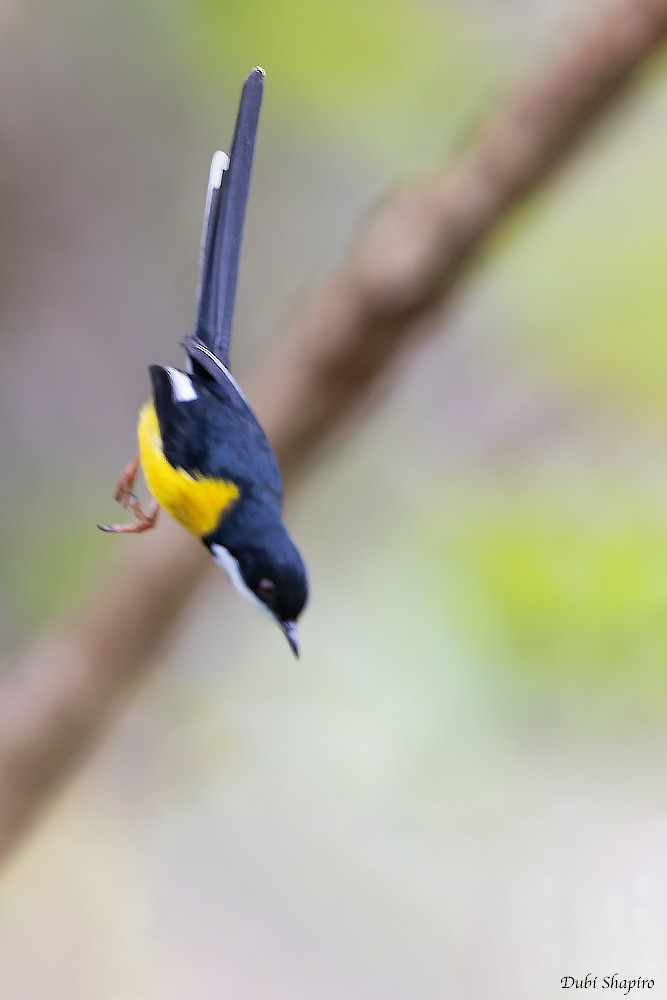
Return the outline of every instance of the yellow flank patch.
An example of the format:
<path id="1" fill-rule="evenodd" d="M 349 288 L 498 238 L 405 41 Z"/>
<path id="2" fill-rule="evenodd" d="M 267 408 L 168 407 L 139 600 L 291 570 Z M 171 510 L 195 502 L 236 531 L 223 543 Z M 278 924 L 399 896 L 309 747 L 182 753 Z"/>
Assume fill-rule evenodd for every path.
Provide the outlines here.
<path id="1" fill-rule="evenodd" d="M 194 535 L 201 537 L 212 531 L 218 523 L 224 511 L 231 506 L 240 494 L 238 487 L 232 482 L 221 479 L 207 478 L 196 473 L 192 474 L 181 468 L 175 468 L 165 459 L 157 416 L 153 401 L 149 400 L 139 412 L 138 437 L 141 464 L 149 490 L 160 506 Z"/>

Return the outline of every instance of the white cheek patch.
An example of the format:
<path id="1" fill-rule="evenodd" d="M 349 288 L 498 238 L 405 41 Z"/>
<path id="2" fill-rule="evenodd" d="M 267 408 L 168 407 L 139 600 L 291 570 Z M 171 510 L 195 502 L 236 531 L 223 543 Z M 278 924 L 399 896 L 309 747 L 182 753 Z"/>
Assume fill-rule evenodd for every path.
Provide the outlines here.
<path id="1" fill-rule="evenodd" d="M 174 400 L 177 402 L 190 402 L 199 398 L 189 375 L 171 367 L 164 367 L 167 373 L 171 384 Z"/>
<path id="2" fill-rule="evenodd" d="M 216 563 L 224 570 L 234 587 L 244 598 L 264 612 L 269 612 L 266 607 L 248 587 L 245 582 L 240 571 L 239 564 L 235 557 L 223 546 L 219 544 L 212 544 L 211 550 Z"/>

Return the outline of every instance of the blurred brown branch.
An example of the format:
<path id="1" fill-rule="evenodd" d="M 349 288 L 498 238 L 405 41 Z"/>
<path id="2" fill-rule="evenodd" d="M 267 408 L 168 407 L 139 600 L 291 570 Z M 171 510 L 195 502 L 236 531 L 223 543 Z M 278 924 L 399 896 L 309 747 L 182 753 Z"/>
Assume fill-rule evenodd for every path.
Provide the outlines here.
<path id="1" fill-rule="evenodd" d="M 389 196 L 364 227 L 347 263 L 305 306 L 282 350 L 260 373 L 251 396 L 273 442 L 286 477 L 291 480 L 317 448 L 366 399 L 373 384 L 390 371 L 400 351 L 415 337 L 420 319 L 454 293 L 490 237 L 520 202 L 548 179 L 656 49 L 667 34 L 667 0 L 622 0 L 608 7 L 584 33 L 575 47 L 544 70 L 497 116 L 456 169 L 445 170 Z M 5 676 L 0 691 L 0 848 L 5 854 L 32 821 L 53 790 L 107 722 L 115 706 L 147 669 L 151 656 L 193 594 L 209 564 L 203 547 L 172 525 L 162 524 L 154 537 L 135 542 L 124 569 L 23 656 Z"/>

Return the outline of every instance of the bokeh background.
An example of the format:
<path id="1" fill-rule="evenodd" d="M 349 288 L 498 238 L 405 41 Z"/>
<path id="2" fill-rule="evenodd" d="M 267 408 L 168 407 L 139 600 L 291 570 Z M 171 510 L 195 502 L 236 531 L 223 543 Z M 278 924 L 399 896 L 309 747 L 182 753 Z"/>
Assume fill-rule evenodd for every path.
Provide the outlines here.
<path id="1" fill-rule="evenodd" d="M 313 598 L 302 625 L 303 660 L 294 663 L 280 634 L 237 600 L 221 575 L 209 578 L 145 684 L 12 862 L 0 895 L 0 997 L 16 1000 L 356 1000 L 556 996 L 561 975 L 654 976 L 657 995 L 667 995 L 667 298 L 667 75 L 660 61 L 548 192 L 521 211 L 387 395 L 288 500 L 288 520 L 310 564 Z M 192 321 L 201 210 L 210 154 L 229 141 L 241 79 L 258 62 L 268 73 L 240 283 L 234 361 L 242 382 L 284 331 L 309 291 L 336 265 L 372 203 L 402 178 L 452 159 L 501 93 L 572 41 L 601 4 L 573 0 L 192 0 L 188 3 L 1 0 L 0 20 L 0 638 L 9 656 L 106 574 L 136 540 L 102 537 L 93 525 L 117 515 L 108 494 L 133 450 L 135 415 L 146 393 L 149 362 L 179 363 L 178 341 Z"/>

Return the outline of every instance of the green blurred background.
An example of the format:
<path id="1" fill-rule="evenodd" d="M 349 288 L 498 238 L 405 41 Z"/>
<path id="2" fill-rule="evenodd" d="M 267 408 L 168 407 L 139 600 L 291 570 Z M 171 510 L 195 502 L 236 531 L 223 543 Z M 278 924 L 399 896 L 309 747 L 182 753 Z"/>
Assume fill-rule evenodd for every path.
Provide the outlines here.
<path id="1" fill-rule="evenodd" d="M 554 187 L 518 215 L 446 318 L 432 320 L 435 336 L 405 365 L 391 394 L 288 502 L 288 519 L 310 565 L 313 597 L 302 626 L 303 659 L 294 664 L 282 638 L 212 576 L 150 679 L 13 863 L 0 898 L 0 997 L 15 1000 L 375 1000 L 555 996 L 562 975 L 652 976 L 667 989 L 667 787 L 667 281 L 667 79 L 659 63 Z M 576 0 L 275 0 L 109 3 L 1 0 L 0 7 L 0 546 L 0 636 L 8 653 L 18 648 L 141 540 L 104 538 L 93 525 L 116 515 L 109 490 L 133 448 L 135 414 L 147 391 L 146 365 L 179 362 L 178 340 L 191 326 L 203 193 L 211 151 L 229 141 L 241 79 L 258 62 L 268 75 L 241 275 L 234 361 L 242 381 L 283 333 L 305 296 L 337 264 L 371 204 L 402 177 L 452 159 L 499 94 L 579 35 L 582 10 Z"/>

